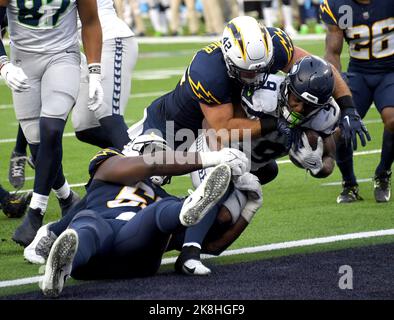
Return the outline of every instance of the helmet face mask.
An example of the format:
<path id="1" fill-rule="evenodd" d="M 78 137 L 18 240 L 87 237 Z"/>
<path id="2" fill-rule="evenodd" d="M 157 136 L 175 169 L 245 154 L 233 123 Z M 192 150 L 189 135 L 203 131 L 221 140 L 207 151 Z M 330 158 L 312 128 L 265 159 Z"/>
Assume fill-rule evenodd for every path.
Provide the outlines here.
<path id="1" fill-rule="evenodd" d="M 152 133 L 150 134 L 140 135 L 135 138 L 125 146 L 122 152 L 125 156 L 135 157 L 136 156 L 152 155 L 157 152 L 165 151 L 171 149 L 167 145 L 166 141 L 158 135 Z M 156 185 L 162 185 L 170 183 L 171 177 L 169 176 L 153 176 L 149 179 Z"/>
<path id="2" fill-rule="evenodd" d="M 289 122 L 291 127 L 297 126 L 308 120 L 315 114 L 328 105 L 334 89 L 334 79 L 332 70 L 330 65 L 322 59 L 315 56 L 307 56 L 296 62 L 290 72 L 286 77 L 280 88 L 280 112 L 285 119 Z M 295 112 L 290 105 L 290 100 L 297 103 L 303 102 L 302 112 Z"/>
<path id="3" fill-rule="evenodd" d="M 271 37 L 267 29 L 258 23 L 256 19 L 246 16 L 242 16 L 233 19 L 228 23 L 223 33 L 221 47 L 229 76 L 236 79 L 242 83 L 248 85 L 261 81 L 260 75 L 263 73 L 269 74 L 273 61 L 273 46 Z"/>

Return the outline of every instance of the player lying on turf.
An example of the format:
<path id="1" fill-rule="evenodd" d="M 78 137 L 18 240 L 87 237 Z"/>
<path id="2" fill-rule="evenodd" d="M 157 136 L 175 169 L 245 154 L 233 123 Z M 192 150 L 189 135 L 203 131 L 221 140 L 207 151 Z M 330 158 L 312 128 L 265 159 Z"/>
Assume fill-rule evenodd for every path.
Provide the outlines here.
<path id="1" fill-rule="evenodd" d="M 86 196 L 83 201 L 84 205 L 78 204 L 78 211 L 54 224 L 64 230 L 57 239 L 48 226 L 41 228 L 33 242 L 25 251 L 25 257 L 29 247 L 36 245 L 36 250 L 43 249 L 43 238 L 36 241 L 40 234 L 45 233 L 45 241 L 53 243 L 47 261 L 45 274 L 41 286 L 45 295 L 57 296 L 62 290 L 65 276 L 71 275 L 76 278 L 110 278 L 152 275 L 158 270 L 162 256 L 168 243 L 170 235 L 177 230 L 196 224 L 205 216 L 216 215 L 219 208 L 219 203 L 225 200 L 232 175 L 242 177 L 247 166 L 247 159 L 243 153 L 234 149 L 224 149 L 218 152 L 198 153 L 162 152 L 166 145 L 162 138 L 151 136 L 140 136 L 123 151 L 132 156 L 125 156 L 115 149 L 105 149 L 97 154 L 92 160 L 89 168 L 91 179 L 88 184 Z M 183 200 L 169 195 L 160 187 L 152 183 L 156 176 L 178 175 L 217 165 L 202 184 L 190 196 Z M 144 152 L 143 156 L 135 155 Z M 180 163 L 178 159 L 186 162 Z"/>

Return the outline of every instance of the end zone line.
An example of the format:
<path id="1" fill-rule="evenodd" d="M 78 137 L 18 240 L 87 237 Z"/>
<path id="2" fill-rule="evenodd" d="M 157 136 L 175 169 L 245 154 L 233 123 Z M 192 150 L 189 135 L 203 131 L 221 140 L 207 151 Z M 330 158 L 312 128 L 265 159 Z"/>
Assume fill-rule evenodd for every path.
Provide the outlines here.
<path id="1" fill-rule="evenodd" d="M 385 230 L 381 230 L 364 232 L 346 234 L 326 237 L 307 239 L 285 242 L 275 243 L 266 245 L 236 249 L 224 251 L 219 257 L 224 256 L 228 256 L 241 254 L 265 252 L 284 249 L 308 246 L 320 244 L 332 243 L 342 241 L 359 239 L 394 235 L 394 229 L 389 229 Z M 0 288 L 10 287 L 36 283 L 42 279 L 42 276 L 32 277 L 12 280 L 0 281 Z M 176 257 L 162 259 L 162 265 L 173 263 L 176 261 Z M 201 255 L 202 259 L 218 258 L 217 256 L 207 255 Z"/>

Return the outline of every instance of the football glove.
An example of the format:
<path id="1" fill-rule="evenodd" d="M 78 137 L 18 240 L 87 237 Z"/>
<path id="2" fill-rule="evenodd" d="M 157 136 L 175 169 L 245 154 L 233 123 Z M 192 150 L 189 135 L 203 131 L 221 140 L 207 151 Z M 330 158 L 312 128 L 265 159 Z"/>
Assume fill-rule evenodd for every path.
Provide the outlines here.
<path id="1" fill-rule="evenodd" d="M 286 146 L 286 151 L 289 151 L 292 146 L 295 150 L 298 150 L 298 148 L 302 147 L 301 139 L 301 135 L 302 131 L 297 127 L 294 127 L 290 128 L 287 120 L 281 117 L 278 119 L 277 126 L 277 131 L 281 134 L 287 137 L 287 142 L 285 148 Z"/>
<path id="2" fill-rule="evenodd" d="M 249 161 L 245 154 L 241 151 L 237 149 L 233 148 L 224 148 L 219 151 L 205 152 L 200 152 L 200 157 L 202 162 L 203 168 L 214 166 L 221 164 L 225 164 L 229 165 L 233 176 L 240 176 L 246 172 L 249 168 Z"/>
<path id="3" fill-rule="evenodd" d="M 353 147 L 353 150 L 357 150 L 357 136 L 358 134 L 362 146 L 366 146 L 366 142 L 365 137 L 369 142 L 371 139 L 369 133 L 356 109 L 353 107 L 348 107 L 341 110 L 341 117 L 340 121 L 339 126 L 341 130 L 342 137 L 344 138 L 346 144 L 351 143 Z"/>
<path id="4" fill-rule="evenodd" d="M 30 86 L 27 82 L 28 78 L 24 72 L 20 67 L 14 65 L 10 62 L 7 61 L 2 65 L 0 73 L 9 88 L 16 92 L 22 92 L 27 90 L 31 87 Z"/>
<path id="5" fill-rule="evenodd" d="M 321 137 L 318 137 L 317 145 L 316 150 L 312 150 L 310 145 L 306 134 L 302 133 L 301 139 L 302 143 L 302 147 L 297 149 L 291 148 L 289 151 L 289 155 L 291 156 L 304 168 L 311 171 L 313 175 L 316 175 L 323 167 L 322 157 L 323 153 L 323 141 Z"/>
<path id="6" fill-rule="evenodd" d="M 234 187 L 246 193 L 247 197 L 247 201 L 245 206 L 241 212 L 241 215 L 249 224 L 252 219 L 260 207 L 262 206 L 263 200 L 261 185 L 258 177 L 248 172 L 247 172 L 240 176 L 234 183 Z"/>
<path id="7" fill-rule="evenodd" d="M 88 65 L 89 75 L 89 95 L 88 106 L 89 110 L 94 111 L 96 111 L 101 105 L 103 101 L 103 95 L 104 97 L 103 89 L 101 83 L 101 65 L 97 63 L 93 63 L 95 64 L 90 64 Z"/>

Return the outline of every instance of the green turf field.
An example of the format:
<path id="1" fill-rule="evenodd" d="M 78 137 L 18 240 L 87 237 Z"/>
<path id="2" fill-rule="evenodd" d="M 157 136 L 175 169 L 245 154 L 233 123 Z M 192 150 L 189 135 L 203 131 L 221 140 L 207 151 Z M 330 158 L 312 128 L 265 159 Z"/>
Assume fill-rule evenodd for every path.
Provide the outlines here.
<path id="1" fill-rule="evenodd" d="M 245 232 L 229 249 L 256 246 L 280 242 L 386 229 L 394 229 L 394 200 L 387 204 L 376 204 L 373 197 L 373 184 L 371 179 L 380 156 L 379 151 L 381 147 L 382 125 L 376 109 L 372 107 L 365 120 L 373 140 L 364 148 L 359 147 L 358 151 L 373 151 L 369 154 L 355 155 L 355 168 L 358 179 L 369 179 L 360 183 L 361 194 L 365 200 L 354 204 L 346 205 L 336 205 L 336 198 L 341 189 L 339 185 L 323 185 L 341 181 L 337 168 L 329 178 L 322 180 L 312 178 L 303 171 L 288 163 L 279 164 L 280 174 L 276 180 L 263 188 L 264 205 Z M 141 118 L 144 107 L 148 106 L 153 99 L 170 90 L 174 87 L 197 49 L 205 44 L 192 44 L 140 45 L 140 56 L 134 74 L 132 92 L 125 118 L 129 126 Z M 11 240 L 12 233 L 21 220 L 11 220 L 0 214 L 0 281 L 28 277 L 38 275 L 39 268 L 24 261 L 22 248 Z M 0 183 L 9 190 L 13 190 L 7 181 L 9 157 L 14 145 L 13 140 L 16 136 L 17 124 L 12 106 L 11 94 L 4 82 L 0 82 Z M 87 167 L 89 160 L 98 148 L 79 142 L 73 135 L 72 125 L 68 123 L 65 130 L 63 165 L 67 180 L 71 184 L 82 185 L 88 178 Z M 315 246 L 314 251 L 344 247 L 394 241 L 394 235 L 386 237 L 347 241 L 340 243 Z M 185 195 L 190 184 L 188 177 L 178 177 L 165 189 L 178 195 Z M 296 44 L 318 55 L 323 56 L 323 41 L 303 41 Z M 44 223 L 57 219 L 60 213 L 56 198 L 52 195 Z M 310 248 L 281 249 L 278 254 L 283 255 L 310 251 Z M 26 173 L 27 179 L 24 189 L 32 189 L 34 173 L 28 166 Z M 249 257 L 236 256 L 223 258 L 223 262 L 244 260 Z M 15 292 L 16 288 L 0 288 L 0 294 Z M 262 258 L 276 254 L 255 254 L 251 258 Z M 83 187 L 75 187 L 74 189 L 83 196 L 84 192 Z M 343 64 L 347 59 L 345 53 Z"/>

